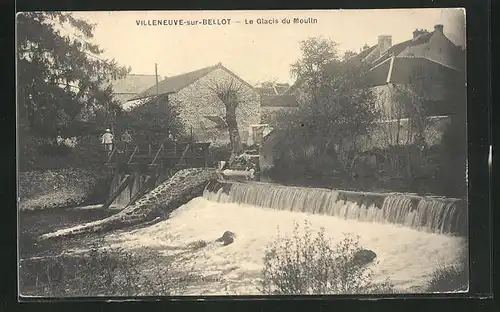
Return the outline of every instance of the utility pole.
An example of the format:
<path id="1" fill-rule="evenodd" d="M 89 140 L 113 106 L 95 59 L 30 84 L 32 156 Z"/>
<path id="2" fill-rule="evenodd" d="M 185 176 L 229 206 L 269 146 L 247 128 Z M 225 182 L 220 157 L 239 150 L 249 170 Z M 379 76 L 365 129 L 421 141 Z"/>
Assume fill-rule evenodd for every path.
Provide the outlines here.
<path id="1" fill-rule="evenodd" d="M 159 112 L 160 106 L 159 92 L 158 79 L 158 67 L 156 62 L 155 65 L 155 71 L 156 89 L 156 104 L 158 112 Z M 157 115 L 156 113 L 154 118 L 156 122 L 155 124 L 155 128 L 158 127 L 158 113 Z"/>
<path id="2" fill-rule="evenodd" d="M 155 63 L 155 71 L 156 87 L 157 104 L 158 109 L 160 105 L 159 104 L 159 95 L 158 78 L 158 72 L 157 63 Z"/>

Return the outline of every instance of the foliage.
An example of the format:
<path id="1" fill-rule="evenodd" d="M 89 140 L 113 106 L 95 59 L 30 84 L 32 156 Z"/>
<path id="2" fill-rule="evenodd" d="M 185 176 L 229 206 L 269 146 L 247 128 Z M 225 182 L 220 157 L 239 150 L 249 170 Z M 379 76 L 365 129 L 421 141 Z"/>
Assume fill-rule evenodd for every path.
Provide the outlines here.
<path id="1" fill-rule="evenodd" d="M 466 88 L 463 80 L 459 79 L 455 81 L 449 81 L 447 88 L 448 95 L 447 97 L 449 104 L 453 108 L 451 112 L 451 122 L 443 135 L 443 146 L 445 150 L 440 161 L 443 168 L 439 178 L 444 181 L 453 181 L 453 183 L 445 183 L 446 188 L 443 195 L 449 196 L 453 196 L 461 198 L 465 197 L 467 189 L 466 173 L 467 169 L 467 139 L 466 98 Z"/>
<path id="2" fill-rule="evenodd" d="M 111 121 L 115 112 L 120 109 L 112 99 L 112 87 L 108 85 L 109 80 L 123 77 L 130 69 L 119 67 L 114 60 L 101 60 L 98 56 L 104 51 L 91 42 L 94 26 L 86 21 L 74 17 L 71 13 L 59 12 L 25 12 L 17 15 L 17 42 L 18 102 L 18 119 L 23 141 L 29 136 L 55 137 L 59 132 L 73 131 L 84 120 L 92 120 L 103 124 Z M 68 30 L 73 31 L 75 35 L 68 34 Z"/>
<path id="3" fill-rule="evenodd" d="M 161 296 L 171 295 L 173 291 L 182 292 L 186 286 L 188 279 L 176 276 L 172 266 L 167 263 L 156 252 L 148 251 L 138 254 L 134 254 L 121 248 L 101 248 L 99 243 L 95 242 L 91 247 L 88 253 L 80 256 L 69 256 L 49 257 L 34 265 L 29 266 L 28 261 L 23 261 L 20 270 L 22 295 L 87 297 L 92 296 L 136 296 L 140 295 Z M 154 272 L 144 273 L 145 264 L 151 266 Z M 157 265 L 161 262 L 162 266 Z"/>
<path id="4" fill-rule="evenodd" d="M 179 116 L 176 103 L 173 103 L 167 96 L 161 96 L 158 100 L 154 97 L 150 99 L 147 99 L 145 103 L 132 110 L 122 113 L 118 119 L 117 126 L 117 133 L 122 133 L 128 129 L 132 137 L 133 141 L 140 142 L 146 142 L 150 140 L 154 142 L 161 142 L 168 138 L 169 131 L 173 137 L 179 139 L 187 135 L 183 124 Z"/>
<path id="5" fill-rule="evenodd" d="M 348 235 L 335 245 L 325 236 L 323 228 L 314 238 L 306 222 L 304 235 L 299 232 L 299 227 L 296 223 L 292 237 L 279 237 L 266 248 L 264 260 L 263 278 L 261 282 L 261 291 L 266 294 L 273 295 L 340 294 L 386 293 L 395 291 L 389 281 L 381 284 L 372 283 L 372 273 L 369 267 L 362 265 L 354 260 L 355 253 L 361 249 L 357 238 Z"/>
<path id="6" fill-rule="evenodd" d="M 346 61 L 357 55 L 357 53 L 353 51 L 349 50 L 345 51 L 345 52 L 343 56 L 343 60 Z"/>
<path id="7" fill-rule="evenodd" d="M 393 91 L 393 106 L 387 113 L 386 119 L 395 118 L 398 123 L 394 125 L 387 123 L 383 133 L 384 143 L 388 145 L 385 151 L 380 151 L 388 158 L 392 157 L 390 151 L 396 147 L 405 152 L 400 155 L 413 161 L 400 176 L 409 184 L 420 184 L 415 180 L 423 178 L 429 181 L 434 180 L 430 188 L 433 193 L 448 196 L 463 198 L 466 193 L 465 173 L 466 169 L 466 104 L 465 85 L 460 73 L 455 73 L 451 76 L 441 76 L 437 73 L 423 76 L 415 69 L 410 75 L 410 84 L 403 86 L 397 86 Z M 451 121 L 444 131 L 440 130 L 431 131 L 434 121 L 430 117 L 446 115 Z M 441 139 L 436 146 L 429 146 L 429 142 L 433 141 L 433 136 Z M 395 176 L 389 172 L 384 172 L 387 178 Z M 403 122 L 400 118 L 409 118 L 409 122 Z M 410 185 L 411 189 L 415 191 L 415 187 Z"/>
<path id="8" fill-rule="evenodd" d="M 229 145 L 223 146 L 210 146 L 210 153 L 211 161 L 215 162 L 223 160 L 227 160 L 231 158 L 232 148 L 230 144 Z"/>
<path id="9" fill-rule="evenodd" d="M 19 210 L 34 210 L 52 208 L 58 208 L 75 206 L 87 204 L 101 203 L 107 198 L 109 189 L 109 176 L 106 169 L 96 167 L 94 168 L 78 169 L 74 168 L 70 169 L 48 170 L 41 172 L 36 171 L 28 172 L 20 172 L 18 178 L 19 191 L 18 196 L 20 197 Z"/>
<path id="10" fill-rule="evenodd" d="M 57 145 L 54 139 L 49 139 L 32 136 L 27 136 L 19 140 L 19 171 L 27 171 L 52 169 L 73 168 L 90 168 L 99 167 L 103 165 L 107 159 L 107 155 L 101 144 L 101 137 L 102 133 L 97 131 L 92 131 L 87 133 L 83 136 L 78 137 L 78 144 L 73 148 L 62 145 Z"/>
<path id="11" fill-rule="evenodd" d="M 432 293 L 433 292 L 467 291 L 469 282 L 468 269 L 468 258 L 465 251 L 462 253 L 458 263 L 450 265 L 438 267 L 432 274 L 432 276 L 428 284 L 427 291 Z"/>
<path id="12" fill-rule="evenodd" d="M 211 90 L 223 104 L 225 108 L 225 120 L 229 135 L 232 152 L 229 162 L 231 165 L 235 157 L 243 152 L 243 146 L 241 140 L 237 121 L 236 110 L 241 103 L 247 101 L 248 97 L 245 91 L 243 83 L 234 79 L 230 79 L 226 81 L 212 81 L 209 87 Z"/>
<path id="13" fill-rule="evenodd" d="M 282 132 L 283 136 L 275 149 L 282 152 L 279 158 L 283 165 L 290 168 L 307 167 L 316 167 L 320 172 L 325 168 L 317 168 L 317 163 L 324 159 L 323 163 L 335 164 L 337 170 L 345 171 L 358 147 L 358 141 L 363 136 L 368 136 L 373 125 L 378 116 L 378 112 L 375 106 L 375 98 L 371 90 L 355 88 L 359 79 L 366 69 L 363 65 L 352 64 L 339 59 L 335 43 L 321 38 L 311 38 L 301 43 L 302 58 L 292 65 L 292 73 L 296 75 L 301 83 L 301 88 L 306 96 L 306 100 L 297 111 L 284 114 L 278 118 L 278 131 Z"/>
<path id="14" fill-rule="evenodd" d="M 434 271 L 427 290 L 429 292 L 439 292 L 462 291 L 467 291 L 468 285 L 467 268 L 462 265 L 451 265 L 449 266 L 443 266 Z"/>

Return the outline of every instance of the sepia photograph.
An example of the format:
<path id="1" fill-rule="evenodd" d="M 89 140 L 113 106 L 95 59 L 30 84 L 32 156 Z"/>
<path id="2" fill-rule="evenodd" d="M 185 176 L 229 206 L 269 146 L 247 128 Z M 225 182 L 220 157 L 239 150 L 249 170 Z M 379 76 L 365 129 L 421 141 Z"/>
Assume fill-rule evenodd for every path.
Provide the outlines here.
<path id="1" fill-rule="evenodd" d="M 469 282 L 466 85 L 466 11 L 460 8 L 434 8 L 428 9 L 210 11 L 51 11 L 19 12 L 16 17 L 18 280 L 20 298 L 185 296 L 375 295 L 453 293 L 468 292 Z"/>

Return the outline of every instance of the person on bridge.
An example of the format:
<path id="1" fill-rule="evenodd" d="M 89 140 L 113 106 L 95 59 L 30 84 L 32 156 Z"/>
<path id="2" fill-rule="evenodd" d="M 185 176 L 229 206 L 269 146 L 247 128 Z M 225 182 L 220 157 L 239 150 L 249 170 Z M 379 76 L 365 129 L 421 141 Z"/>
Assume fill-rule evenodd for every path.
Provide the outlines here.
<path id="1" fill-rule="evenodd" d="M 113 145 L 113 133 L 112 135 L 110 129 L 106 129 L 106 132 L 103 134 L 102 139 L 102 143 L 105 149 L 108 153 L 108 155 L 110 155 L 112 151 Z"/>
<path id="2" fill-rule="evenodd" d="M 132 138 L 127 129 L 124 133 L 121 137 L 121 141 L 125 142 L 124 143 L 124 150 L 127 151 L 127 149 L 128 145 L 132 142 Z"/>

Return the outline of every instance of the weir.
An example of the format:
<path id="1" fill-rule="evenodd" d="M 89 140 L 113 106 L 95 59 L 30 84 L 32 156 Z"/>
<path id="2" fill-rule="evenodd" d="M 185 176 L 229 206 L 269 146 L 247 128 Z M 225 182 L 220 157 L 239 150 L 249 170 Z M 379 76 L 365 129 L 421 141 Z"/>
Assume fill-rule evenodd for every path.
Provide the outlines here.
<path id="1" fill-rule="evenodd" d="M 359 192 L 316 188 L 294 187 L 258 182 L 241 183 L 237 182 L 211 181 L 205 188 L 204 197 L 214 202 L 244 204 L 274 209 L 325 215 L 367 222 L 388 223 L 412 228 L 417 230 L 443 234 L 466 236 L 467 230 L 467 214 L 466 205 L 462 200 L 451 198 L 423 196 L 401 193 L 381 193 Z"/>

